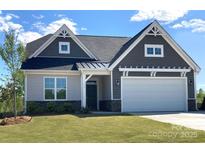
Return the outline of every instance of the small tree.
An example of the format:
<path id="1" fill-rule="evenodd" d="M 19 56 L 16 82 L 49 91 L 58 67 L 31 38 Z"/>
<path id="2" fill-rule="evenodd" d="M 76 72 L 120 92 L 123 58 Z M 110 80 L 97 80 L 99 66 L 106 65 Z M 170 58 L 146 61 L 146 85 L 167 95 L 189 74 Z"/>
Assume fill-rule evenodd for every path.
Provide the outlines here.
<path id="1" fill-rule="evenodd" d="M 25 49 L 22 43 L 17 40 L 18 35 L 16 34 L 14 30 L 9 30 L 7 33 L 5 30 L 5 39 L 3 45 L 0 46 L 0 55 L 3 60 L 5 63 L 6 64 L 9 75 L 8 81 L 9 80 L 10 80 L 12 85 L 12 94 L 11 94 L 13 97 L 13 109 L 14 115 L 16 118 L 17 113 L 16 102 L 17 95 L 16 97 L 16 91 L 19 86 L 23 84 L 22 81 L 22 74 L 23 74 L 20 69 L 22 63 L 25 59 Z"/>
<path id="2" fill-rule="evenodd" d="M 205 91 L 204 93 L 203 89 L 200 88 L 198 93 L 197 94 L 197 101 L 198 103 L 202 103 L 203 100 L 205 96 Z"/>

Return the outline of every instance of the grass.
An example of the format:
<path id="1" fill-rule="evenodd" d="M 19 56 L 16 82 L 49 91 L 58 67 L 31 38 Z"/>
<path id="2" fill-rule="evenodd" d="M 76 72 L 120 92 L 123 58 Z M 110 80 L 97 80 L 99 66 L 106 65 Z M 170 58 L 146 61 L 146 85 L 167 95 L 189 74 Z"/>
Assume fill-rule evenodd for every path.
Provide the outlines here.
<path id="1" fill-rule="evenodd" d="M 0 142 L 22 142 L 26 143 L 31 142 L 50 142 L 78 142 L 125 142 L 205 142 L 205 131 L 199 131 L 186 128 L 182 127 L 177 127 L 170 124 L 164 123 L 159 122 L 136 116 L 124 115 L 103 116 L 89 115 L 58 115 L 54 116 L 38 116 L 34 117 L 30 123 L 10 126 L 0 126 Z"/>

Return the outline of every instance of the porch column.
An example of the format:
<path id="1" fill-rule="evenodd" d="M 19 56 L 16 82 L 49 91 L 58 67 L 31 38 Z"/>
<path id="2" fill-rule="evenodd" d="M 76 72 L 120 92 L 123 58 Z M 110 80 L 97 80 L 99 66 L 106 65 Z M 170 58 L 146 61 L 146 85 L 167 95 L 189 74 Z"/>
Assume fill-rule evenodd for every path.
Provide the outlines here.
<path id="1" fill-rule="evenodd" d="M 81 76 L 81 107 L 86 107 L 86 74 L 82 73 Z"/>

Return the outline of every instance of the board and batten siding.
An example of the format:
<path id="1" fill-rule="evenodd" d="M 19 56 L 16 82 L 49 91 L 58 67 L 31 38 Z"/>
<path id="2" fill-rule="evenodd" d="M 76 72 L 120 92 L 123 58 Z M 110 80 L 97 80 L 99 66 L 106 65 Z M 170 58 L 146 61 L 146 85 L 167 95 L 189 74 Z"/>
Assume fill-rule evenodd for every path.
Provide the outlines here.
<path id="1" fill-rule="evenodd" d="M 44 77 L 63 77 L 67 77 L 67 100 L 74 101 L 79 101 L 81 98 L 81 80 L 80 75 L 61 76 L 59 75 L 37 75 L 31 74 L 33 75 L 27 75 L 27 101 L 44 101 Z"/>
<path id="2" fill-rule="evenodd" d="M 85 52 L 73 39 L 69 37 L 70 38 L 57 37 L 53 42 L 38 55 L 38 57 L 54 57 L 71 58 L 90 58 Z M 69 42 L 70 44 L 70 53 L 68 54 L 59 54 L 59 42 Z"/>
<path id="3" fill-rule="evenodd" d="M 157 66 L 164 67 L 162 66 L 169 67 L 189 67 L 189 66 L 178 54 L 163 38 L 162 36 L 151 36 L 147 35 L 129 52 L 113 70 L 113 99 L 121 99 L 121 82 L 120 85 L 115 84 L 118 79 L 119 83 L 122 75 L 122 72 L 119 72 L 119 67 L 134 67 L 138 66 L 148 67 L 146 66 L 153 67 L 151 66 L 159 67 Z M 162 44 L 164 48 L 164 57 L 145 57 L 144 54 L 144 45 L 147 44 Z M 191 72 L 187 73 L 188 91 L 188 98 L 194 98 L 194 92 L 195 94 L 194 87 L 194 74 L 192 70 Z M 150 76 L 150 73 L 146 72 L 129 72 L 129 76 Z M 156 76 L 162 76 L 168 77 L 173 76 L 171 77 L 177 76 L 175 77 L 180 76 L 180 73 L 156 73 Z M 189 80 L 192 80 L 192 84 L 189 83 Z"/>

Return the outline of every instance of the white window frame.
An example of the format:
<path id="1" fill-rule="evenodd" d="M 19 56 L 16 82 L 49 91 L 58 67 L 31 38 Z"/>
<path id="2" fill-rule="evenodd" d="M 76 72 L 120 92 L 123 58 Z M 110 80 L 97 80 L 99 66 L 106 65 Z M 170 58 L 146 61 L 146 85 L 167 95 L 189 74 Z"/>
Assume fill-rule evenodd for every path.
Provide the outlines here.
<path id="1" fill-rule="evenodd" d="M 43 79 L 43 90 L 44 88 L 43 93 L 44 97 L 44 101 L 63 101 L 67 100 L 67 77 L 63 76 L 56 77 L 52 76 L 45 76 Z M 45 90 L 48 89 L 53 89 L 53 88 L 45 88 L 45 79 L 48 78 L 53 78 L 54 80 L 54 95 L 54 99 L 46 99 L 45 96 Z M 64 99 L 57 99 L 57 89 L 65 89 L 63 88 L 57 88 L 57 79 L 60 78 L 61 79 L 62 78 L 66 80 L 66 88 L 65 86 L 66 94 L 66 98 Z"/>
<path id="2" fill-rule="evenodd" d="M 59 42 L 59 53 L 62 54 L 70 54 L 70 42 Z M 67 45 L 67 49 L 69 49 L 67 51 L 63 51 L 61 48 L 62 45 Z"/>
<path id="3" fill-rule="evenodd" d="M 163 45 L 157 44 L 145 44 L 144 47 L 145 57 L 164 57 L 164 49 Z M 155 48 L 160 48 L 161 50 L 161 54 L 159 55 L 155 54 Z M 153 54 L 151 55 L 150 53 L 149 55 L 147 49 L 149 48 L 153 48 Z"/>

